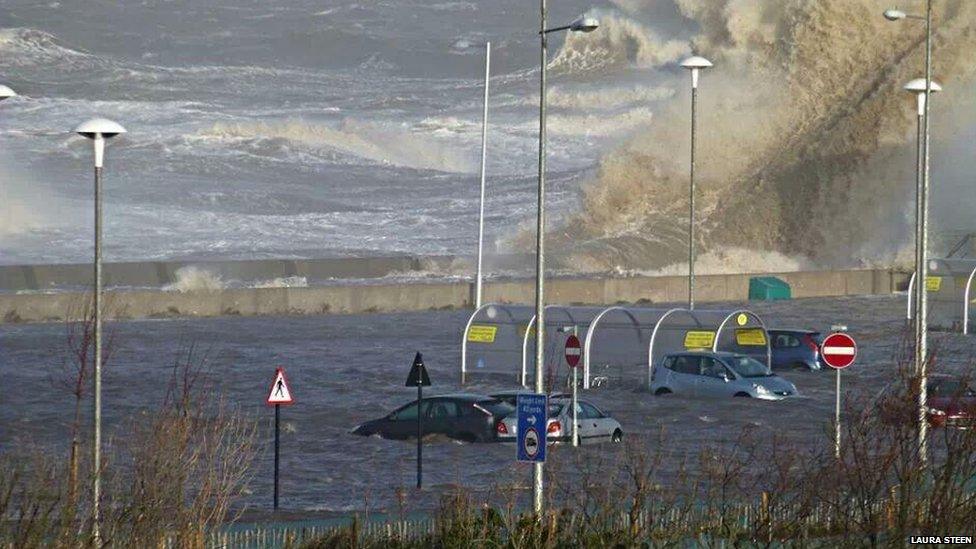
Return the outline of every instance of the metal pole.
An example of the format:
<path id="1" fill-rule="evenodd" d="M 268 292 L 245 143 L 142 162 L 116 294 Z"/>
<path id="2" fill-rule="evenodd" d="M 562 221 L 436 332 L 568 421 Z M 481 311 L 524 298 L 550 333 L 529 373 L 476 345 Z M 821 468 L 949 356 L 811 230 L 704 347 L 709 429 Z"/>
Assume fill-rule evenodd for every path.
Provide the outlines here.
<path id="1" fill-rule="evenodd" d="M 578 406 L 577 367 L 572 367 L 572 423 L 572 447 L 579 447 L 578 420 L 578 414 L 577 410 Z M 577 337 L 578 325 L 573 325 L 573 335 Z"/>
<path id="2" fill-rule="evenodd" d="M 928 229 L 927 225 L 929 180 L 929 149 L 930 127 L 929 118 L 932 80 L 931 69 L 931 19 L 932 5 L 931 0 L 926 1 L 926 33 L 925 70 L 926 74 L 925 99 L 923 122 L 924 126 L 923 139 L 923 161 L 919 237 L 920 249 L 916 271 L 919 275 L 917 286 L 920 290 L 919 295 L 916 325 L 916 337 L 917 341 L 916 354 L 917 366 L 920 380 L 918 417 L 919 429 L 919 452 L 923 465 L 927 460 L 927 429 L 926 416 L 927 390 L 926 385 L 927 375 L 927 247 Z"/>
<path id="3" fill-rule="evenodd" d="M 93 499 L 92 516 L 92 532 L 93 542 L 96 547 L 101 545 L 100 526 L 101 444 L 101 382 L 102 350 L 101 301 L 102 287 L 101 242 L 102 234 L 102 165 L 100 148 L 104 148 L 104 138 L 99 134 L 95 139 L 96 159 L 94 171 L 95 184 L 94 194 L 95 201 L 94 224 L 94 276 L 95 280 L 94 299 L 94 364 L 93 381 L 94 385 L 93 396 L 93 476 L 92 495 Z"/>
<path id="4" fill-rule="evenodd" d="M 546 156 L 545 148 L 546 142 L 546 101 L 547 41 L 546 27 L 547 19 L 546 0 L 540 0 L 540 97 L 539 130 L 538 190 L 536 289 L 536 345 L 535 392 L 544 393 L 543 367 L 544 363 L 544 329 L 545 325 L 544 312 L 544 246 L 545 212 L 544 207 Z M 535 463 L 533 474 L 534 495 L 533 500 L 533 508 L 536 515 L 541 516 L 543 508 L 543 463 Z"/>
<path id="5" fill-rule="evenodd" d="M 835 457 L 840 460 L 841 454 L 841 428 L 840 419 L 841 397 L 841 369 L 836 369 L 836 393 L 835 416 Z"/>
<path id="6" fill-rule="evenodd" d="M 694 272 L 695 260 L 695 198 L 696 194 L 695 179 L 696 126 L 696 114 L 698 81 L 699 69 L 695 68 L 692 72 L 692 98 L 691 121 L 691 137 L 689 207 L 689 286 L 688 303 L 689 309 L 694 309 L 694 288 L 695 276 Z"/>
<path id="7" fill-rule="evenodd" d="M 487 41 L 486 48 L 484 89 L 481 168 L 480 189 L 479 233 L 476 284 L 476 308 L 480 308 L 482 304 L 483 272 L 484 219 L 485 205 L 487 140 L 490 61 L 491 44 Z"/>
<path id="8" fill-rule="evenodd" d="M 280 404 L 275 404 L 275 427 L 274 450 L 274 480 L 273 503 L 273 508 L 276 512 L 279 507 L 279 468 L 280 428 Z"/>
<path id="9" fill-rule="evenodd" d="M 417 413 L 418 417 L 417 422 L 417 489 L 422 489 L 422 421 L 423 417 L 422 396 L 422 383 L 418 381 L 418 402 Z"/>

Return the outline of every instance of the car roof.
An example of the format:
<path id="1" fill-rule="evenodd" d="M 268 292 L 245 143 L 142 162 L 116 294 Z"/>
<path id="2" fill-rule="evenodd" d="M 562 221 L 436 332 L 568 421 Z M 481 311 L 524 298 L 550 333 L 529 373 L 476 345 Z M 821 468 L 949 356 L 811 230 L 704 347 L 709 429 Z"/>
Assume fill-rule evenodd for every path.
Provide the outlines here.
<path id="1" fill-rule="evenodd" d="M 768 328 L 766 332 L 790 333 L 811 334 L 817 333 L 818 335 L 820 332 L 819 330 L 803 329 L 781 328 Z"/>
<path id="2" fill-rule="evenodd" d="M 458 400 L 476 401 L 491 400 L 495 399 L 491 396 L 482 394 L 470 393 L 451 393 L 447 394 L 436 395 L 429 397 L 425 397 L 424 400 L 442 398 L 446 398 Z"/>
<path id="3" fill-rule="evenodd" d="M 711 351 L 690 350 L 670 353 L 666 356 L 690 355 L 705 356 L 729 357 L 743 355 L 743 353 L 739 353 L 724 351 Z"/>

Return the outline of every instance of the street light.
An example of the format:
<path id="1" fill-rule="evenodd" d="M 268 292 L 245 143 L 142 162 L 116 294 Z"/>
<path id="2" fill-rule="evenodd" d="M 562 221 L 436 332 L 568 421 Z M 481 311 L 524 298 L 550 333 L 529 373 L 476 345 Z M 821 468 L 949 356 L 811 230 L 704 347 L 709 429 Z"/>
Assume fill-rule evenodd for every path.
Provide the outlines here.
<path id="1" fill-rule="evenodd" d="M 691 71 L 692 83 L 691 122 L 690 184 L 689 195 L 689 258 L 688 305 L 689 309 L 694 309 L 694 280 L 695 250 L 695 165 L 696 143 L 696 126 L 697 94 L 700 71 L 710 68 L 714 65 L 704 57 L 694 56 L 684 60 L 680 65 Z"/>
<path id="2" fill-rule="evenodd" d="M 544 312 L 544 241 L 545 211 L 544 206 L 546 159 L 546 100 L 547 45 L 549 33 L 566 30 L 577 32 L 592 32 L 598 28 L 599 22 L 593 17 L 581 16 L 568 25 L 547 29 L 547 11 L 546 0 L 540 0 L 540 92 L 539 143 L 537 204 L 537 245 L 535 313 L 536 323 L 535 392 L 542 394 L 545 390 L 543 381 L 544 369 L 544 329 L 545 325 Z M 533 507 L 537 517 L 541 517 L 543 502 L 543 465 L 537 462 L 534 466 L 533 482 L 534 488 Z"/>
<path id="3" fill-rule="evenodd" d="M 929 180 L 929 149 L 930 127 L 929 120 L 930 102 L 927 97 L 936 91 L 932 81 L 931 66 L 931 20 L 932 4 L 931 0 L 926 0 L 925 16 L 912 15 L 893 9 L 887 10 L 884 15 L 889 21 L 897 21 L 903 19 L 916 19 L 925 21 L 925 77 L 919 84 L 917 80 L 908 84 L 914 87 L 908 90 L 918 95 L 920 123 L 919 133 L 921 150 L 918 154 L 918 162 L 916 178 L 916 231 L 914 325 L 914 353 L 915 371 L 919 379 L 919 399 L 917 412 L 919 457 L 923 465 L 927 459 L 927 421 L 926 416 L 927 394 L 926 386 L 927 376 L 927 293 L 926 289 L 927 269 L 927 249 L 928 229 L 927 225 Z"/>
<path id="4" fill-rule="evenodd" d="M 93 141 L 94 153 L 95 201 L 94 224 L 94 348 L 93 396 L 93 481 L 92 536 L 96 546 L 100 545 L 100 483 L 101 409 L 101 371 L 102 355 L 101 332 L 101 304 L 102 282 L 101 247 L 102 219 L 101 199 L 102 191 L 102 170 L 104 154 L 105 140 L 126 132 L 125 128 L 111 120 L 96 118 L 84 122 L 73 131 Z"/>
<path id="5" fill-rule="evenodd" d="M 488 111 L 491 43 L 487 42 L 485 46 L 485 68 L 482 137 L 482 150 L 480 182 L 479 237 L 477 263 L 475 309 L 480 309 L 482 302 L 483 278 L 484 218 L 485 204 L 486 168 L 487 143 Z"/>

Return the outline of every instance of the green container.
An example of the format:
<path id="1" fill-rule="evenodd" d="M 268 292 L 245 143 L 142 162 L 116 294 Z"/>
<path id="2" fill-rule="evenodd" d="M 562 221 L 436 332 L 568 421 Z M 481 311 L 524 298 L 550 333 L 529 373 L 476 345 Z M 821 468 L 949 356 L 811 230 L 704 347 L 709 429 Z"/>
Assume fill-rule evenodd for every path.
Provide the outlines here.
<path id="1" fill-rule="evenodd" d="M 786 282 L 776 277 L 751 277 L 749 283 L 749 300 L 772 300 L 791 299 L 791 288 Z"/>

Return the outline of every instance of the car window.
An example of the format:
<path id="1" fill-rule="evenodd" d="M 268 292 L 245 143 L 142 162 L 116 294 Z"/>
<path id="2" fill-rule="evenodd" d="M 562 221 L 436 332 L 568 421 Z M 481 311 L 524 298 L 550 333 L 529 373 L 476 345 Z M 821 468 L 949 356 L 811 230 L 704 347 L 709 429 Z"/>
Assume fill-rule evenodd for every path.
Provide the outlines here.
<path id="1" fill-rule="evenodd" d="M 595 419 L 602 418 L 603 414 L 599 412 L 596 408 L 588 403 L 582 402 L 581 401 L 580 405 L 583 411 L 583 418 Z"/>
<path id="2" fill-rule="evenodd" d="M 694 375 L 699 375 L 699 357 L 693 356 L 682 355 L 677 357 L 676 358 L 672 370 L 676 372 Z"/>
<path id="3" fill-rule="evenodd" d="M 560 415 L 564 406 L 563 404 L 558 404 L 550 403 L 548 410 L 548 417 L 551 418 L 556 417 Z"/>
<path id="4" fill-rule="evenodd" d="M 496 400 L 482 401 L 477 403 L 476 405 L 496 417 L 505 417 L 514 413 L 516 408 L 513 404 L 501 399 Z"/>
<path id="5" fill-rule="evenodd" d="M 427 408 L 426 417 L 433 419 L 439 419 L 454 418 L 458 416 L 458 408 L 455 402 L 447 400 L 439 400 L 431 403 Z"/>
<path id="6" fill-rule="evenodd" d="M 416 420 L 418 407 L 416 402 L 415 402 L 401 409 L 394 413 L 394 417 L 392 419 L 400 421 L 401 420 Z M 430 407 L 430 401 L 423 401 L 423 409 L 425 416 L 426 416 Z"/>
<path id="7" fill-rule="evenodd" d="M 800 346 L 800 340 L 796 337 L 792 335 L 788 334 L 777 334 L 773 340 L 773 347 L 778 348 L 794 348 Z"/>
<path id="8" fill-rule="evenodd" d="M 742 355 L 737 355 L 727 359 L 730 367 L 740 376 L 748 378 L 757 377 L 763 377 L 769 375 L 766 366 L 762 363 L 750 357 Z"/>
<path id="9" fill-rule="evenodd" d="M 960 380 L 939 380 L 928 385 L 927 392 L 931 397 L 970 397 L 975 395 L 974 391 L 968 387 Z"/>
<path id="10" fill-rule="evenodd" d="M 664 368 L 665 368 L 673 370 L 674 368 L 675 357 L 673 356 L 667 356 L 662 364 Z"/>
<path id="11" fill-rule="evenodd" d="M 710 357 L 702 357 L 701 362 L 701 375 L 716 378 L 722 378 L 727 375 L 725 367 L 721 363 Z"/>

